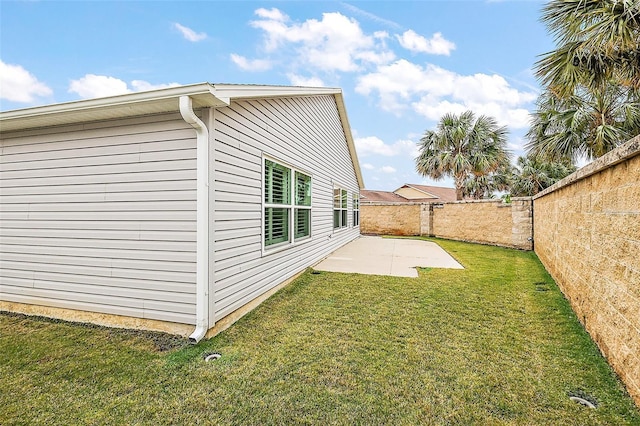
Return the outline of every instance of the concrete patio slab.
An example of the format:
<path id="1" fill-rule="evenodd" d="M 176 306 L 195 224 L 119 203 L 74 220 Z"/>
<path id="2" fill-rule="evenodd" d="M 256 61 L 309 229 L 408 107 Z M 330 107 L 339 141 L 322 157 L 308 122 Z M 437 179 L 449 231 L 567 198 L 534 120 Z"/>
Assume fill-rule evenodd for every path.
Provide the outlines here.
<path id="1" fill-rule="evenodd" d="M 353 273 L 407 277 L 418 277 L 417 267 L 463 269 L 463 267 L 436 243 L 428 241 L 408 239 L 397 239 L 366 236 L 362 236 L 337 250 L 314 267 L 314 269 L 321 271 Z"/>

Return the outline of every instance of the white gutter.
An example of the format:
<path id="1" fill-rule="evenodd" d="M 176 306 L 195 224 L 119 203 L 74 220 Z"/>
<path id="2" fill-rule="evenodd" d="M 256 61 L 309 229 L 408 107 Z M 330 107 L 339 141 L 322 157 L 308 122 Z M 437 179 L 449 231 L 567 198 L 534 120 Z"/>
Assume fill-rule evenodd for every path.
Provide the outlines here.
<path id="1" fill-rule="evenodd" d="M 197 142 L 197 158 L 196 162 L 197 174 L 196 202 L 197 206 L 196 265 L 196 328 L 189 338 L 192 343 L 198 343 L 206 334 L 209 327 L 209 306 L 208 263 L 209 243 L 208 218 L 209 172 L 208 168 L 209 160 L 209 133 L 207 128 L 204 124 L 195 114 L 193 110 L 191 97 L 184 95 L 179 98 L 180 112 L 184 120 L 196 130 Z"/>

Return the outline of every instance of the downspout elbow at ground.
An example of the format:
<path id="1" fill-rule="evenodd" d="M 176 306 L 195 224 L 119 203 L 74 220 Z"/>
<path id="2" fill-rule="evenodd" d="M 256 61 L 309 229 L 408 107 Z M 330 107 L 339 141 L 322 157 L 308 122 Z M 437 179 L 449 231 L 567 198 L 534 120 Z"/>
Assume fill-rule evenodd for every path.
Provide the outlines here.
<path id="1" fill-rule="evenodd" d="M 208 258 L 209 249 L 208 212 L 209 146 L 209 132 L 206 126 L 196 115 L 193 110 L 191 97 L 182 95 L 179 99 L 180 112 L 184 121 L 196 130 L 197 155 L 196 166 L 197 170 L 196 197 L 197 222 L 196 229 L 196 328 L 189 337 L 190 342 L 197 343 L 205 336 L 209 328 L 209 317 Z"/>

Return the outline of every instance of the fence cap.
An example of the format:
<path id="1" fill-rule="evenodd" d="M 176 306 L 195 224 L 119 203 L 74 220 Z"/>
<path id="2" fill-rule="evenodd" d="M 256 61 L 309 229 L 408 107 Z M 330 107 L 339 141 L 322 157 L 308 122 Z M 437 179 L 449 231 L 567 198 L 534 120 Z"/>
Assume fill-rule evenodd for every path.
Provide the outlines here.
<path id="1" fill-rule="evenodd" d="M 640 134 L 621 145 L 615 149 L 600 157 L 570 175 L 557 182 L 534 196 L 533 198 L 536 199 L 543 197 L 564 187 L 586 178 L 599 172 L 636 156 L 640 154 Z"/>

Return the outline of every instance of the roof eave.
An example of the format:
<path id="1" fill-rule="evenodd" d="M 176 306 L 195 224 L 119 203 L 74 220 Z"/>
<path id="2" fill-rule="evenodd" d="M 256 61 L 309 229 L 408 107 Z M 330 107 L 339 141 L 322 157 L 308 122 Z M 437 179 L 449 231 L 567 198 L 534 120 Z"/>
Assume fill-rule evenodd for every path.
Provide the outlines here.
<path id="1" fill-rule="evenodd" d="M 54 125 L 71 124 L 83 121 L 93 121 L 167 112 L 175 112 L 179 111 L 178 99 L 182 96 L 191 96 L 195 108 L 227 106 L 229 100 L 215 95 L 213 86 L 207 83 L 201 83 L 192 85 L 173 87 L 149 91 L 130 93 L 121 95 L 68 102 L 50 105 L 0 112 L 0 131 L 7 131 L 23 130 Z"/>
<path id="2" fill-rule="evenodd" d="M 344 133 L 347 141 L 348 147 L 352 160 L 357 181 L 360 189 L 365 189 L 364 182 L 356 150 L 354 141 L 349 122 L 343 96 L 340 89 L 339 92 L 334 94 Z"/>
<path id="3" fill-rule="evenodd" d="M 407 184 L 405 185 L 411 188 L 424 194 L 428 195 L 433 198 L 438 198 L 438 196 L 427 191 L 417 188 L 414 186 L 410 184 Z"/>
<path id="4" fill-rule="evenodd" d="M 317 87 L 293 86 L 261 85 L 222 84 L 214 84 L 214 93 L 220 97 L 225 97 L 233 99 L 252 99 L 268 97 L 272 98 L 323 95 L 332 95 L 341 94 L 341 88 Z"/>
<path id="5" fill-rule="evenodd" d="M 246 85 L 199 83 L 194 84 L 100 98 L 75 101 L 50 105 L 0 112 L 0 131 L 4 132 L 34 129 L 52 126 L 113 119 L 179 111 L 179 97 L 189 95 L 195 109 L 209 107 L 221 107 L 228 106 L 232 99 L 252 99 L 268 97 L 283 97 L 329 95 L 334 97 L 351 157 L 359 188 L 364 190 L 364 183 L 347 114 L 341 88 L 286 86 Z"/>
<path id="6" fill-rule="evenodd" d="M 399 188 L 394 191 L 394 192 L 406 187 L 413 189 L 416 191 L 420 192 L 428 196 L 428 197 L 425 198 L 433 198 L 437 199 L 442 198 L 436 194 L 423 190 L 414 186 L 410 184 L 404 184 Z"/>

